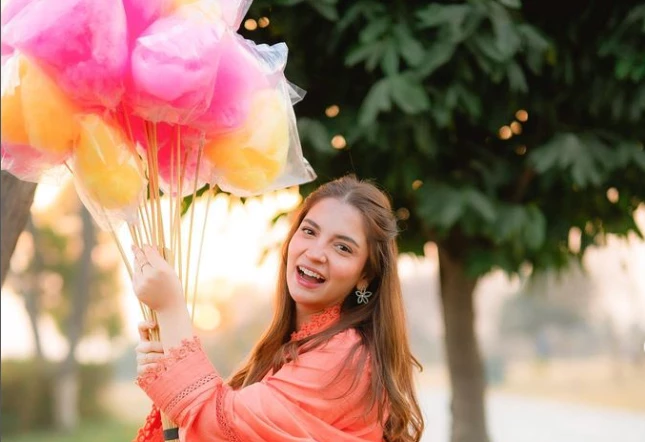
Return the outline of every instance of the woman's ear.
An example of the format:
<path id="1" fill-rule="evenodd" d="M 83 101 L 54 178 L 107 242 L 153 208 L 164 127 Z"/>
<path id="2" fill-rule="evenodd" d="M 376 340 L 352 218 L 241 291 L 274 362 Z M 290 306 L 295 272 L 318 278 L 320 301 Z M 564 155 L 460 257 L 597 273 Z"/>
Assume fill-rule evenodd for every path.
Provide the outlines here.
<path id="1" fill-rule="evenodd" d="M 358 282 L 356 286 L 359 290 L 366 290 L 369 285 L 370 282 L 368 278 L 366 277 L 362 277 Z"/>

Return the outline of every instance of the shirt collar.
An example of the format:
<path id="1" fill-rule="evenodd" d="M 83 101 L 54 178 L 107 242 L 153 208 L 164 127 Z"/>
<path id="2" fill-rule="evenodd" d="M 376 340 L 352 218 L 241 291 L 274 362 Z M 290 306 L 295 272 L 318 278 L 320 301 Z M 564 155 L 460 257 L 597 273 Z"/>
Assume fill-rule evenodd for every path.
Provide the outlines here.
<path id="1" fill-rule="evenodd" d="M 326 308 L 320 312 L 311 316 L 308 321 L 302 324 L 299 329 L 291 334 L 291 341 L 300 340 L 304 339 L 324 330 L 328 328 L 339 320 L 341 308 L 339 304 Z"/>

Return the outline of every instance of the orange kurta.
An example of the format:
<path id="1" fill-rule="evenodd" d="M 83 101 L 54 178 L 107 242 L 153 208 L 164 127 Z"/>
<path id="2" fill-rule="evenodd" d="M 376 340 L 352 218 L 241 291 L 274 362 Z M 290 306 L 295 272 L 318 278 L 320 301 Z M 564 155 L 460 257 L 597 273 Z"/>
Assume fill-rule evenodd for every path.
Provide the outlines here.
<path id="1" fill-rule="evenodd" d="M 184 342 L 182 346 L 172 350 L 157 370 L 145 372 L 137 382 L 159 408 L 179 426 L 180 440 L 184 442 L 291 441 L 343 442 L 366 441 L 383 441 L 383 424 L 378 421 L 376 405 L 369 410 L 367 396 L 371 383 L 368 363 L 357 385 L 352 385 L 355 365 L 343 366 L 352 348 L 361 339 L 355 330 L 350 329 L 337 334 L 320 347 L 300 354 L 296 361 L 284 364 L 276 373 L 269 373 L 262 381 L 235 391 L 223 381 L 208 359 L 197 337 Z M 292 335 L 292 339 L 301 339 L 329 326 L 338 319 L 339 307 L 333 307 L 314 317 L 297 332 Z M 149 417 L 146 427 L 140 431 L 137 441 L 163 441 L 157 408 Z"/>

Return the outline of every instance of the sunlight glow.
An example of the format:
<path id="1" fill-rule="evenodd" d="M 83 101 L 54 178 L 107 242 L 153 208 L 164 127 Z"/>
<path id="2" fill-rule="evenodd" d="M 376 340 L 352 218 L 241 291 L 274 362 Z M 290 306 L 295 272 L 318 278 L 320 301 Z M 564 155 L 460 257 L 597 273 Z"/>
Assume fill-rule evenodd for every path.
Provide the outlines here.
<path id="1" fill-rule="evenodd" d="M 211 331 L 216 329 L 220 325 L 221 321 L 221 316 L 220 312 L 217 308 L 210 304 L 204 304 L 198 306 L 195 312 L 193 324 L 199 329 L 205 331 Z"/>

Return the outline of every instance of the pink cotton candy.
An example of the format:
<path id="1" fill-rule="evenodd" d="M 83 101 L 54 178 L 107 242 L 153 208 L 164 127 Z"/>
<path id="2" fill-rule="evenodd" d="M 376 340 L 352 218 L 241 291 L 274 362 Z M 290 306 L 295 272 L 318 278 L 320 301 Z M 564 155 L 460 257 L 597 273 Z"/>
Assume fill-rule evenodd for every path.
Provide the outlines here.
<path id="1" fill-rule="evenodd" d="M 7 4 L 2 11 L 0 22 L 3 27 L 17 15 L 23 9 L 35 0 L 10 0 Z"/>
<path id="2" fill-rule="evenodd" d="M 12 0 L 3 8 L 0 21 L 2 28 L 4 28 L 10 20 L 14 17 L 26 6 L 34 0 Z M 13 52 L 13 48 L 5 42 L 3 37 L 0 43 L 1 52 L 2 56 L 9 55 Z"/>
<path id="3" fill-rule="evenodd" d="M 132 54 L 132 83 L 128 85 L 128 105 L 133 108 L 136 114 L 151 121 L 173 123 L 185 123 L 203 113 L 210 102 L 220 59 L 220 42 L 222 31 L 221 23 L 189 19 L 176 11 L 172 16 L 163 17 L 152 24 L 136 42 Z"/>
<path id="4" fill-rule="evenodd" d="M 40 182 L 45 174 L 50 171 L 55 167 L 62 164 L 62 160 L 57 156 L 45 153 L 27 145 L 18 145 L 7 143 L 2 143 L 0 157 L 1 157 L 0 168 L 10 173 L 16 177 L 24 181 L 35 182 Z"/>
<path id="5" fill-rule="evenodd" d="M 126 16 L 128 35 L 129 46 L 132 48 L 136 39 L 156 20 L 161 17 L 164 13 L 170 9 L 171 4 L 171 0 L 123 0 L 123 5 Z"/>
<path id="6" fill-rule="evenodd" d="M 25 3 L 24 7 L 8 20 L 2 31 L 2 39 L 5 44 L 17 49 L 36 59 L 58 84 L 76 103 L 85 108 L 100 106 L 114 108 L 120 100 L 123 92 L 123 80 L 128 60 L 127 45 L 126 19 L 123 5 L 120 1 L 74 0 L 32 0 Z"/>
<path id="7" fill-rule="evenodd" d="M 227 33 L 222 39 L 222 51 L 211 101 L 209 106 L 205 113 L 194 121 L 192 125 L 204 130 L 207 134 L 216 134 L 233 130 L 241 126 L 247 118 L 250 104 L 254 93 L 269 86 L 269 81 L 267 77 L 262 71 L 258 59 L 254 57 L 248 49 L 244 40 Z"/>

